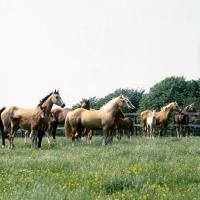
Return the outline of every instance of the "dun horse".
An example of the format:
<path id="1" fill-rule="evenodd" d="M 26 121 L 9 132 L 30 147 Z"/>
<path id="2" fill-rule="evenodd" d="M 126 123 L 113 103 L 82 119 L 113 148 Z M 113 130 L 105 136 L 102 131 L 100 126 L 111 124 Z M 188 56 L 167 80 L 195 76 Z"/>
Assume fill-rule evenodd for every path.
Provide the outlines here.
<path id="1" fill-rule="evenodd" d="M 71 110 L 66 110 L 58 108 L 56 108 L 52 110 L 50 114 L 50 119 L 48 123 L 48 127 L 46 136 L 47 138 L 48 143 L 50 144 L 49 135 L 52 130 L 52 135 L 55 142 L 56 140 L 56 132 L 58 124 L 62 125 L 63 126 L 64 126 L 65 120 L 66 117 L 69 112 L 71 112 Z M 80 107 L 88 110 L 90 109 L 90 101 L 86 99 L 83 99 L 83 101 Z"/>
<path id="2" fill-rule="evenodd" d="M 157 111 L 155 115 L 156 121 L 156 125 L 160 125 L 159 136 L 162 136 L 162 128 L 164 125 L 165 133 L 164 135 L 166 136 L 167 128 L 171 114 L 174 111 L 181 112 L 181 110 L 176 102 L 173 102 L 169 104 L 161 109 L 162 110 L 158 112 Z M 147 124 L 146 122 L 148 117 L 152 116 L 152 111 L 150 110 L 145 110 L 140 114 L 142 126 L 144 136 L 146 139 L 147 133 Z"/>
<path id="3" fill-rule="evenodd" d="M 114 122 L 114 118 L 118 110 L 118 109 L 122 110 L 126 108 L 130 109 L 130 107 L 124 97 L 125 96 L 120 96 L 115 98 L 110 101 L 100 110 L 88 110 L 81 108 L 79 108 L 69 113 L 66 118 L 65 123 L 65 133 L 66 137 L 72 137 L 72 145 L 74 145 L 74 142 L 76 133 L 81 134 L 84 128 L 91 130 L 99 129 L 99 128 L 103 129 L 103 133 L 102 144 L 104 147 L 105 143 L 105 139 L 108 133 L 109 129 L 113 124 Z"/>
<path id="4" fill-rule="evenodd" d="M 175 119 L 176 127 L 177 137 L 182 137 L 183 135 L 183 125 L 185 125 L 189 124 L 189 116 L 187 115 L 183 115 L 190 112 L 196 112 L 196 110 L 193 102 L 192 104 L 191 104 L 186 107 L 185 108 L 181 113 L 182 114 L 177 114 L 175 115 Z M 187 138 L 189 132 L 189 128 L 187 125 L 186 127 L 186 136 Z"/>
<path id="5" fill-rule="evenodd" d="M 147 123 L 146 121 L 147 125 L 147 137 L 154 139 L 154 130 L 156 125 L 156 121 L 155 116 L 156 112 L 154 109 L 152 112 L 152 116 L 147 117 Z"/>
<path id="6" fill-rule="evenodd" d="M 1 117 L 2 122 L 4 127 L 4 135 L 8 136 L 9 144 L 9 148 L 12 149 L 14 148 L 13 139 L 14 141 L 14 137 L 16 130 L 16 126 L 14 129 L 11 125 L 11 117 L 16 117 L 14 116 L 20 115 L 24 117 L 32 117 L 36 115 L 40 109 L 40 106 L 46 107 L 46 111 L 45 118 L 40 126 L 39 125 L 38 136 L 39 140 L 38 145 L 39 149 L 41 146 L 42 138 L 44 134 L 44 131 L 47 130 L 47 125 L 49 117 L 49 114 L 52 108 L 53 104 L 55 104 L 59 106 L 64 107 L 65 105 L 58 91 L 55 90 L 55 91 L 51 93 L 41 100 L 39 104 L 35 107 L 30 109 L 21 108 L 16 106 L 12 106 L 7 108 L 2 112 Z M 5 138 L 6 137 L 2 138 L 2 147 L 6 146 L 5 145 Z"/>
<path id="7" fill-rule="evenodd" d="M 41 125 L 42 119 L 43 121 L 45 117 L 46 107 L 44 107 L 40 106 L 40 109 L 36 115 L 31 117 L 26 117 L 19 115 L 17 115 L 14 117 L 11 116 L 11 127 L 17 127 L 19 126 L 24 129 L 27 130 L 31 131 L 30 137 L 31 141 L 31 146 L 32 148 L 36 148 L 37 135 L 39 126 Z"/>

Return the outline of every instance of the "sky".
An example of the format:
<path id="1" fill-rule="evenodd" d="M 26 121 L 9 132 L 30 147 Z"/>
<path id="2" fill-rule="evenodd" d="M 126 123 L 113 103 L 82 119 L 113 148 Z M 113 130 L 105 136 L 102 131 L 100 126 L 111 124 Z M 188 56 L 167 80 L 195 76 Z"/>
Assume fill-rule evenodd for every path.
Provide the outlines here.
<path id="1" fill-rule="evenodd" d="M 106 0 L 0 0 L 0 84 L 1 90 L 0 107 L 17 106 L 25 108 L 31 108 L 36 106 L 42 98 L 55 90 L 59 90 L 62 98 L 68 108 L 78 103 L 83 98 L 97 97 L 102 98 L 120 88 L 137 90 L 144 89 L 147 93 L 151 87 L 168 77 L 175 76 L 185 77 L 186 80 L 199 80 L 200 74 L 200 0 L 194 0 Z"/>

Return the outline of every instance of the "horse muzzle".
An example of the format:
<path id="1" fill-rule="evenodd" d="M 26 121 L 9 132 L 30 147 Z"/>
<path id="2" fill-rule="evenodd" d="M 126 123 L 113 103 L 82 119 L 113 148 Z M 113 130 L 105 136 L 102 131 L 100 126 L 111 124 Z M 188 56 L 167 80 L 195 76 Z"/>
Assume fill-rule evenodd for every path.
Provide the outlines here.
<path id="1" fill-rule="evenodd" d="M 63 104 L 62 103 L 61 108 L 64 108 L 65 106 L 65 104 Z"/>

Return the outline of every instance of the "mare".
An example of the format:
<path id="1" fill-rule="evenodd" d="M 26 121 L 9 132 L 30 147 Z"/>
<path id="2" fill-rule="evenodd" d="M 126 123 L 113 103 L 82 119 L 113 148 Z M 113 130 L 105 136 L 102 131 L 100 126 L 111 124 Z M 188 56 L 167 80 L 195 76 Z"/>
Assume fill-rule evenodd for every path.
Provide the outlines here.
<path id="1" fill-rule="evenodd" d="M 36 148 L 36 141 L 37 137 L 38 129 L 42 122 L 43 119 L 44 121 L 46 111 L 46 107 L 40 106 L 40 110 L 34 115 L 36 116 L 27 117 L 27 116 L 25 117 L 21 115 L 15 115 L 15 117 L 10 116 L 11 120 L 11 126 L 13 127 L 17 127 L 19 126 L 24 129 L 27 130 L 31 131 L 30 137 L 31 141 L 31 147 L 34 148 L 32 147 Z"/>
<path id="2" fill-rule="evenodd" d="M 161 107 L 161 111 L 157 112 L 156 111 L 155 117 L 156 121 L 156 125 L 159 125 L 160 127 L 159 132 L 159 136 L 162 136 L 162 128 L 164 125 L 165 132 L 164 136 L 166 136 L 167 128 L 169 123 L 170 117 L 173 111 L 181 112 L 181 110 L 178 105 L 177 102 L 173 102 L 162 108 Z M 147 122 L 146 124 L 147 118 L 152 116 L 152 110 L 144 110 L 140 115 L 142 126 L 144 136 L 146 139 L 147 133 Z"/>
<path id="3" fill-rule="evenodd" d="M 127 129 L 129 128 L 125 128 L 126 127 L 128 127 L 134 121 L 131 118 L 130 121 L 127 117 L 124 121 L 122 118 L 126 118 L 125 117 L 121 110 L 118 110 L 115 116 L 114 123 L 110 128 L 109 132 L 107 136 L 107 138 L 108 136 L 111 144 L 113 142 L 113 138 L 112 134 L 114 129 L 118 127 L 116 127 L 117 124 L 115 123 L 120 123 L 120 128 L 123 129 L 122 126 L 126 129 Z M 94 130 L 90 130 L 88 134 L 87 135 L 87 143 L 91 144 L 92 140 L 92 135 L 93 137 Z M 130 108 L 128 109 L 134 110 L 135 108 L 135 107 L 128 98 L 127 96 L 125 99 Z M 120 130 L 116 136 L 121 138 L 120 132 Z"/>
<path id="4" fill-rule="evenodd" d="M 147 117 L 147 122 L 146 120 L 147 126 L 147 137 L 154 139 L 154 131 L 156 124 L 155 113 L 156 115 L 156 110 L 152 110 L 152 116 Z"/>
<path id="5" fill-rule="evenodd" d="M 48 143 L 50 144 L 49 135 L 52 130 L 52 135 L 55 142 L 56 142 L 56 133 L 57 127 L 59 124 L 63 126 L 64 126 L 65 120 L 66 117 L 69 112 L 71 112 L 71 110 L 67 110 L 58 108 L 56 108 L 52 110 L 50 114 L 50 119 L 48 123 L 48 127 L 46 136 L 47 138 Z M 90 101 L 86 99 L 82 99 L 82 103 L 80 107 L 88 110 L 90 109 Z"/>
<path id="6" fill-rule="evenodd" d="M 77 132 L 80 136 L 85 127 L 86 129 L 92 130 L 99 129 L 99 128 L 103 129 L 102 147 L 103 146 L 105 146 L 105 140 L 108 133 L 109 129 L 113 124 L 114 122 L 114 118 L 118 110 L 122 110 L 126 108 L 130 109 L 130 107 L 124 97 L 124 96 L 120 95 L 120 96 L 115 98 L 111 100 L 106 104 L 99 110 L 88 110 L 81 108 L 79 108 L 69 113 L 68 114 L 65 121 L 65 133 L 66 137 L 70 137 L 71 135 L 72 141 L 72 146 L 74 146 L 74 142 Z"/>
<path id="7" fill-rule="evenodd" d="M 9 145 L 9 149 L 13 149 L 14 147 L 14 142 L 13 144 L 14 137 L 17 127 L 12 127 L 11 124 L 11 117 L 16 117 L 14 116 L 20 115 L 24 117 L 32 117 L 36 115 L 40 109 L 40 106 L 46 107 L 46 110 L 45 117 L 38 129 L 38 139 L 39 137 L 38 145 L 39 149 L 41 146 L 42 138 L 44 134 L 45 129 L 47 125 L 49 117 L 49 114 L 52 108 L 53 104 L 55 104 L 59 106 L 64 107 L 65 105 L 58 91 L 56 91 L 56 90 L 43 98 L 37 106 L 30 109 L 22 108 L 16 106 L 12 106 L 7 108 L 1 113 L 1 117 L 0 121 L 2 121 L 4 128 L 4 135 L 8 136 Z M 2 147 L 5 147 L 5 137 L 3 138 L 2 136 Z"/>
<path id="8" fill-rule="evenodd" d="M 196 112 L 196 110 L 194 104 L 195 103 L 193 103 L 189 105 L 184 108 L 180 114 L 175 114 L 175 119 L 176 127 L 177 137 L 182 137 L 183 135 L 183 125 L 185 125 L 189 124 L 189 117 L 188 115 L 184 115 L 190 112 Z M 187 138 L 189 132 L 189 128 L 187 125 L 186 127 L 186 136 Z"/>

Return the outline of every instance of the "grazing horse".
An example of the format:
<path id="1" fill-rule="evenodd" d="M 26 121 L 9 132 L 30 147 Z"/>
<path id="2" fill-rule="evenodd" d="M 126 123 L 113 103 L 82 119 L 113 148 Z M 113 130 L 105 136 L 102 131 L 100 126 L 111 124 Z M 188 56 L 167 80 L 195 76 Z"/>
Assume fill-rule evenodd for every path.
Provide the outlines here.
<path id="1" fill-rule="evenodd" d="M 16 106 L 12 106 L 5 109 L 1 114 L 1 118 L 4 128 L 4 134 L 9 137 L 8 138 L 9 144 L 9 148 L 12 149 L 14 148 L 13 139 L 14 141 L 14 137 L 16 130 L 16 126 L 15 129 L 11 126 L 11 117 L 16 117 L 14 116 L 20 115 L 24 117 L 31 117 L 36 115 L 40 109 L 40 106 L 46 107 L 46 112 L 45 117 L 40 126 L 39 125 L 38 136 L 39 140 L 38 145 L 39 149 L 41 146 L 42 138 L 44 134 L 44 131 L 47 125 L 49 117 L 49 114 L 52 108 L 53 104 L 55 104 L 59 106 L 64 107 L 65 105 L 58 91 L 55 90 L 55 91 L 51 93 L 41 100 L 39 104 L 35 107 L 30 109 L 21 108 Z M 2 138 L 2 147 L 5 147 L 5 138 L 6 137 Z"/>
<path id="2" fill-rule="evenodd" d="M 46 135 L 48 143 L 50 144 L 49 135 L 52 130 L 52 135 L 55 142 L 56 142 L 56 132 L 58 124 L 59 124 L 63 126 L 64 126 L 65 120 L 66 117 L 69 112 L 71 112 L 71 110 L 67 110 L 58 108 L 56 108 L 52 110 L 50 114 L 50 119 L 48 123 L 48 128 L 46 133 L 47 133 Z M 80 107 L 88 110 L 90 109 L 90 101 L 86 99 L 83 99 L 83 101 Z"/>
<path id="3" fill-rule="evenodd" d="M 154 131 L 156 124 L 156 117 L 155 119 L 156 110 L 153 110 L 152 112 L 152 116 L 147 117 L 147 122 L 146 120 L 147 126 L 147 137 L 154 139 Z"/>
<path id="4" fill-rule="evenodd" d="M 164 126 L 165 132 L 164 136 L 165 135 L 166 137 L 167 128 L 169 121 L 171 115 L 173 111 L 181 112 L 181 110 L 178 105 L 177 102 L 173 102 L 162 108 L 161 107 L 161 111 L 157 112 L 156 112 L 155 116 L 156 120 L 156 125 L 160 125 L 159 136 L 162 136 L 162 126 Z M 142 126 L 144 136 L 146 139 L 147 133 L 147 124 L 146 122 L 148 117 L 153 115 L 151 110 L 145 110 L 140 114 Z"/>
<path id="5" fill-rule="evenodd" d="M 176 127 L 177 137 L 182 137 L 183 135 L 183 125 L 185 125 L 189 124 L 189 116 L 187 115 L 183 115 L 190 112 L 196 112 L 196 110 L 194 104 L 195 103 L 193 103 L 185 107 L 185 109 L 180 113 L 182 114 L 177 114 L 175 115 L 175 119 Z M 189 132 L 189 128 L 187 125 L 186 127 L 186 136 L 187 138 Z M 179 128 L 180 126 L 180 130 Z"/>
<path id="6" fill-rule="evenodd" d="M 12 126 L 15 130 L 15 127 L 21 126 L 20 127 L 26 130 L 31 131 L 30 137 L 31 141 L 31 147 L 34 148 L 32 147 L 36 148 L 36 142 L 38 129 L 41 124 L 42 120 L 44 120 L 46 111 L 46 107 L 39 106 L 41 110 L 38 111 L 35 116 L 27 117 L 27 116 L 25 117 L 21 115 L 15 115 L 15 117 L 10 116 L 11 120 L 11 128 Z"/>
<path id="7" fill-rule="evenodd" d="M 72 139 L 72 146 L 74 146 L 74 141 L 76 136 L 76 132 L 80 136 L 85 127 L 86 128 L 90 130 L 93 130 L 101 128 L 103 131 L 102 145 L 105 146 L 105 140 L 108 133 L 109 129 L 113 124 L 114 122 L 114 118 L 116 114 L 119 109 L 122 110 L 126 108 L 130 109 L 130 107 L 124 97 L 125 96 L 120 96 L 115 98 L 110 101 L 106 104 L 99 110 L 88 110 L 81 108 L 79 108 L 69 113 L 68 114 L 65 121 L 65 133 L 66 137 L 71 137 Z"/>

